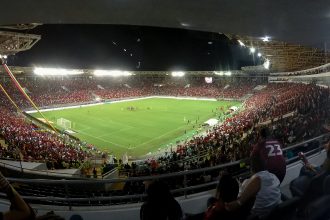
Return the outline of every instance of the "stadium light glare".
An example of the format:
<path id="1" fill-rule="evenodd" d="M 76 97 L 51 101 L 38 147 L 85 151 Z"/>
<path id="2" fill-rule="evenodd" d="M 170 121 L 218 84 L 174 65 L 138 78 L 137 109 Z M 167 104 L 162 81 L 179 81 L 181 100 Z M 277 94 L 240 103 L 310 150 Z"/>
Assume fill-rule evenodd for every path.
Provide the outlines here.
<path id="1" fill-rule="evenodd" d="M 263 56 L 262 55 L 260 52 L 256 55 L 259 57 Z"/>
<path id="2" fill-rule="evenodd" d="M 255 53 L 256 49 L 253 47 L 251 47 L 250 50 L 251 53 Z"/>
<path id="3" fill-rule="evenodd" d="M 128 71 L 114 70 L 94 70 L 93 74 L 96 76 L 109 76 L 113 77 L 128 76 L 132 75 L 132 73 Z"/>
<path id="4" fill-rule="evenodd" d="M 265 59 L 267 60 L 263 63 L 263 65 L 265 69 L 269 69 L 270 65 L 270 63 L 269 59 Z"/>
<path id="5" fill-rule="evenodd" d="M 238 42 L 240 45 L 241 46 L 245 47 L 245 44 L 240 40 L 238 40 Z"/>
<path id="6" fill-rule="evenodd" d="M 229 76 L 233 75 L 232 74 L 231 71 L 228 71 L 224 73 L 224 75 Z"/>
<path id="7" fill-rule="evenodd" d="M 174 71 L 170 74 L 174 77 L 183 77 L 185 74 L 185 72 L 181 71 Z"/>
<path id="8" fill-rule="evenodd" d="M 225 74 L 221 71 L 217 72 L 218 71 L 214 71 L 215 76 L 216 75 L 223 76 Z"/>
<path id="9" fill-rule="evenodd" d="M 270 37 L 266 36 L 261 38 L 263 42 L 269 42 L 270 41 Z"/>
<path id="10" fill-rule="evenodd" d="M 56 76 L 73 75 L 77 75 L 85 73 L 81 70 L 70 70 L 59 68 L 35 68 L 34 70 L 34 74 L 42 76 Z"/>

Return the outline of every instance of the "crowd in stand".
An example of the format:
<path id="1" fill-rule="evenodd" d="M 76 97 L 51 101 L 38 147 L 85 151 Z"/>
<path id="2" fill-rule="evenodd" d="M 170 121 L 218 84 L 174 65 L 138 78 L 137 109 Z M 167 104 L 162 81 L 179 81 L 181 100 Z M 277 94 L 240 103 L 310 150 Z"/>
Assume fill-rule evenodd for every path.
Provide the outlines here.
<path id="1" fill-rule="evenodd" d="M 50 168 L 58 168 L 79 167 L 81 161 L 83 161 L 88 154 L 77 145 L 70 140 L 69 143 L 65 143 L 63 138 L 62 138 L 57 134 L 41 129 L 32 123 L 27 123 L 25 117 L 14 115 L 6 109 L 0 108 L 0 135 L 5 141 L 6 147 L 2 147 L 0 151 L 1 153 L 1 157 L 5 157 L 20 159 L 26 161 L 43 161 L 47 163 Z"/>
<path id="2" fill-rule="evenodd" d="M 327 108 L 328 104 L 329 90 L 310 84 L 270 84 L 262 91 L 257 93 L 245 102 L 245 110 L 240 112 L 232 117 L 225 120 L 222 124 L 211 129 L 205 135 L 197 136 L 192 139 L 180 145 L 173 151 L 156 159 L 150 159 L 138 164 L 124 167 L 134 176 L 180 171 L 190 169 L 208 167 L 245 158 L 249 156 L 250 148 L 258 137 L 258 130 L 256 127 L 260 122 L 265 122 L 275 136 L 279 138 L 283 143 L 286 146 L 295 142 L 310 138 L 319 134 L 322 132 L 322 122 L 327 118 L 328 114 Z M 286 117 L 282 117 L 291 112 L 292 114 Z"/>
<path id="3" fill-rule="evenodd" d="M 134 97 L 154 95 L 187 96 L 197 97 L 226 98 L 232 98 L 237 99 L 241 98 L 248 93 L 257 85 L 256 82 L 248 78 L 240 78 L 230 81 L 221 79 L 212 84 L 207 84 L 199 78 L 192 79 L 179 82 L 173 82 L 169 79 L 159 78 L 158 81 L 151 77 L 113 81 L 105 80 L 101 80 L 97 78 L 81 77 L 66 79 L 68 78 L 20 78 L 19 80 L 22 86 L 27 93 L 38 106 L 49 106 L 78 103 L 91 102 L 96 100 L 96 98 L 103 99 L 119 99 L 129 97 Z M 24 108 L 32 107 L 25 99 L 12 82 L 5 78 L 1 81 L 7 91 L 18 105 Z"/>
<path id="4" fill-rule="evenodd" d="M 41 83 L 37 81 L 23 81 L 22 84 L 38 105 L 44 106 L 71 103 L 78 103 L 92 101 L 96 96 L 105 99 L 116 99 L 121 98 L 154 95 L 187 96 L 231 98 L 238 99 L 249 93 L 254 94 L 245 100 L 243 109 L 203 134 L 199 134 L 177 146 L 163 156 L 146 160 L 140 163 L 124 164 L 124 170 L 131 176 L 152 175 L 208 167 L 238 160 L 249 157 L 251 150 L 259 138 L 259 127 L 268 127 L 274 137 L 282 143 L 284 147 L 316 136 L 322 133 L 323 123 L 329 115 L 329 89 L 312 84 L 297 84 L 289 83 L 268 84 L 264 89 L 252 91 L 256 84 L 251 81 L 246 83 L 241 82 L 229 84 L 220 82 L 213 84 L 201 84 L 197 83 L 179 84 L 163 83 L 157 86 L 147 82 L 138 86 L 133 83 L 114 86 L 86 78 L 72 81 L 57 81 Z M 0 138 L 5 140 L 5 146 L 0 145 L 0 156 L 28 161 L 44 161 L 52 168 L 59 168 L 78 167 L 92 153 L 83 149 L 79 143 L 53 132 L 47 131 L 29 121 L 20 113 L 14 111 L 11 104 L 1 92 L 0 95 Z M 181 219 L 183 214 L 179 205 L 170 194 L 169 188 L 181 188 L 183 183 L 182 176 L 166 183 L 167 187 L 163 189 L 164 185 L 152 183 L 147 190 L 148 197 L 141 209 L 140 219 L 151 219 L 155 216 L 173 214 L 173 219 Z M 219 194 L 218 201 L 222 199 L 221 214 L 239 210 L 242 202 L 246 202 L 238 192 L 237 186 L 235 192 L 228 200 L 223 197 L 226 190 Z M 209 176 L 199 174 L 186 177 L 186 186 L 208 182 L 215 179 L 218 174 L 214 173 Z M 23 97 L 8 82 L 5 87 L 17 104 L 23 108 L 30 107 Z M 128 193 L 143 193 L 145 189 L 141 181 L 126 182 L 123 192 Z M 280 200 L 279 182 L 272 188 L 277 190 L 275 205 L 271 209 L 267 209 L 267 215 L 276 208 Z M 24 209 L 22 215 L 31 215 L 31 209 L 24 204 Z M 265 172 L 264 168 L 259 167 L 254 173 Z M 213 219 L 203 212 L 201 217 L 205 219 Z M 2 180 L 4 186 L 7 192 L 8 184 Z M 257 199 L 263 194 L 255 192 Z M 0 173 L 0 180 L 5 178 Z M 252 212 L 257 209 L 253 205 Z M 260 191 L 266 189 L 259 187 Z M 9 189 L 9 197 L 12 193 Z M 214 204 L 208 207 L 213 208 Z M 158 204 L 162 204 L 159 209 Z"/>
<path id="5" fill-rule="evenodd" d="M 158 82 L 153 78 L 131 79 L 126 81 L 118 80 L 114 82 L 109 80 L 92 79 L 88 77 L 78 77 L 70 79 L 45 79 L 41 78 L 27 79 L 20 79 L 22 85 L 38 106 L 45 106 L 70 103 L 77 103 L 93 101 L 97 97 L 104 99 L 117 99 L 121 98 L 154 95 L 187 96 L 221 98 L 241 98 L 248 93 L 255 94 L 244 102 L 245 109 L 226 119 L 223 123 L 208 130 L 206 134 L 197 136 L 186 142 L 177 146 L 173 151 L 157 159 L 150 159 L 141 164 L 126 165 L 127 170 L 132 170 L 131 175 L 143 175 L 153 173 L 160 173 L 211 166 L 244 158 L 249 154 L 249 143 L 256 139 L 255 126 L 259 123 L 279 117 L 277 121 L 269 124 L 276 134 L 282 137 L 282 141 L 286 144 L 315 135 L 319 132 L 318 128 L 306 131 L 302 128 L 314 125 L 319 125 L 320 120 L 325 117 L 326 112 L 320 110 L 329 95 L 328 90 L 311 84 L 269 84 L 262 90 L 252 90 L 259 83 L 256 79 L 240 78 L 230 81 L 218 80 L 211 84 L 205 83 L 202 77 L 187 81 L 177 82 L 163 79 Z M 13 148 L 20 148 L 22 160 L 37 160 L 52 161 L 52 167 L 61 168 L 63 163 L 70 164 L 69 167 L 75 166 L 85 159 L 88 154 L 80 148 L 79 144 L 65 143 L 61 137 L 50 132 L 41 131 L 37 126 L 25 121 L 23 117 L 13 113 L 13 107 L 6 97 L 0 92 L 0 101 L 2 105 L 0 120 L 0 134 L 9 146 L 1 151 L 2 156 L 11 156 Z M 6 78 L 5 88 L 19 106 L 23 108 L 31 106 Z M 282 119 L 282 116 L 291 112 L 295 112 L 294 116 Z M 185 163 L 185 159 L 193 157 L 197 158 Z"/>
<path id="6" fill-rule="evenodd" d="M 38 106 L 50 106 L 66 104 L 80 103 L 93 101 L 97 97 L 104 99 L 118 99 L 128 97 L 134 97 L 154 95 L 188 96 L 211 97 L 217 97 L 224 93 L 220 88 L 224 86 L 226 82 L 216 85 L 200 84 L 195 80 L 190 80 L 191 84 L 186 81 L 179 84 L 172 83 L 163 79 L 160 86 L 155 86 L 156 79 L 145 79 L 126 81 L 111 81 L 95 79 L 91 79 L 88 77 L 79 77 L 70 79 L 54 78 L 18 78 L 24 90 Z M 5 140 L 7 146 L 0 149 L 1 157 L 15 158 L 30 161 L 47 161 L 48 168 L 56 168 L 79 167 L 80 163 L 89 155 L 81 147 L 79 143 L 66 142 L 57 134 L 41 129 L 36 125 L 26 121 L 23 116 L 14 112 L 18 112 L 3 93 L 0 93 L 0 100 L 1 104 L 0 113 L 0 137 Z M 6 90 L 18 107 L 23 109 L 32 107 L 31 105 L 13 83 L 7 78 L 3 78 L 1 82 Z M 230 98 L 231 94 L 235 94 L 235 98 L 242 96 L 253 87 L 252 83 L 245 85 L 241 79 L 241 83 L 237 83 L 232 87 L 227 85 L 225 96 Z"/>

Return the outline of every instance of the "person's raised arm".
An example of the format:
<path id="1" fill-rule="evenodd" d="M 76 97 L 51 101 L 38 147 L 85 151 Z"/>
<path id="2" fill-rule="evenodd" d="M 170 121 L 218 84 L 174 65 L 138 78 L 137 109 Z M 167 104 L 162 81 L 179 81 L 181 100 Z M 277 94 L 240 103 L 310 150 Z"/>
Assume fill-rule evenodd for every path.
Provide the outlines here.
<path id="1" fill-rule="evenodd" d="M 26 203 L 22 198 L 10 184 L 7 179 L 3 176 L 1 172 L 0 173 L 0 190 L 6 194 L 11 203 L 11 205 L 12 209 L 4 213 L 3 214 L 3 219 L 6 220 L 24 220 L 31 216 L 31 211 L 29 207 Z"/>

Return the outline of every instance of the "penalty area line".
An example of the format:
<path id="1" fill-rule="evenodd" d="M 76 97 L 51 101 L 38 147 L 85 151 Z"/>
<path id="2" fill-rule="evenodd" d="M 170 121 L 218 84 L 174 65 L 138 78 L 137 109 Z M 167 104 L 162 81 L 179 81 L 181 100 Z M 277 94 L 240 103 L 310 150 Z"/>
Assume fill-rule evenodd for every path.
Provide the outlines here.
<path id="1" fill-rule="evenodd" d="M 121 146 L 117 143 L 115 143 L 102 138 L 96 137 L 88 134 L 84 132 L 80 132 L 83 134 L 92 138 L 94 138 L 102 141 L 105 142 L 112 144 L 113 144 L 117 147 L 123 148 L 126 149 L 128 148 L 126 147 Z"/>

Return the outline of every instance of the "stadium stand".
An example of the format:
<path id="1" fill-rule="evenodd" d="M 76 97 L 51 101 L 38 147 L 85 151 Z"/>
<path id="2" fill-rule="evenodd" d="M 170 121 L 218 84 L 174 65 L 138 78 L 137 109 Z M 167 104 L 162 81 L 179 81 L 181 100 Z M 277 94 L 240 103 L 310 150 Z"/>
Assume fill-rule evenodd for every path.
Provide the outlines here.
<path id="1" fill-rule="evenodd" d="M 134 163 L 132 176 L 156 174 L 159 169 L 160 173 L 213 166 L 214 165 L 242 159 L 248 157 L 250 150 L 249 146 L 253 144 L 257 138 L 258 134 L 258 130 L 254 129 L 259 123 L 279 117 L 279 120 L 268 125 L 274 134 L 287 146 L 297 140 L 301 141 L 318 135 L 322 133 L 322 123 L 327 117 L 327 112 L 324 106 L 328 106 L 328 90 L 313 85 L 297 84 L 269 84 L 267 89 L 253 96 L 245 102 L 246 109 L 231 118 L 226 119 L 224 123 L 215 127 L 204 136 L 197 137 L 177 147 L 177 150 L 166 156 L 155 159 L 144 161 L 141 165 L 145 169 L 137 169 Z M 203 154 L 205 157 L 198 157 L 198 161 L 184 161 L 184 159 Z M 292 116 L 284 118 L 283 115 L 291 112 L 295 112 Z M 172 163 L 177 160 L 182 161 L 179 163 Z M 272 94 L 279 94 L 276 98 Z M 127 166 L 128 170 L 131 167 Z"/>
<path id="2" fill-rule="evenodd" d="M 15 179 L 17 191 L 31 202 L 49 205 L 70 206 L 104 206 L 118 204 L 134 203 L 144 200 L 145 181 L 158 176 L 175 175 L 164 180 L 175 196 L 184 196 L 187 192 L 194 193 L 212 189 L 217 181 L 219 169 L 223 169 L 222 164 L 233 176 L 248 177 L 248 171 L 245 161 L 241 160 L 249 157 L 251 147 L 257 142 L 260 127 L 267 126 L 271 131 L 284 145 L 286 159 L 291 162 L 296 161 L 298 152 L 314 152 L 319 149 L 320 143 L 316 141 L 309 141 L 305 144 L 293 148 L 289 147 L 303 141 L 312 139 L 325 133 L 324 124 L 329 115 L 327 110 L 329 106 L 329 89 L 312 84 L 286 83 L 268 83 L 259 79 L 239 79 L 235 81 L 220 81 L 211 85 L 202 82 L 203 78 L 196 78 L 178 83 L 174 83 L 169 80 L 141 79 L 129 79 L 118 84 L 110 81 L 103 81 L 86 77 L 75 77 L 64 80 L 56 78 L 47 79 L 27 77 L 19 80 L 38 105 L 42 107 L 91 102 L 95 101 L 95 95 L 104 99 L 117 99 L 156 95 L 208 97 L 240 99 L 250 92 L 251 96 L 244 100 L 244 109 L 236 113 L 222 123 L 208 130 L 206 134 L 196 136 L 192 139 L 179 145 L 170 153 L 138 162 L 120 165 L 120 172 L 124 173 L 130 178 L 122 180 L 119 186 L 111 182 L 111 187 L 105 187 L 104 182 L 91 182 L 84 187 L 77 187 L 77 183 L 68 184 L 64 188 L 62 182 L 50 181 L 25 183 Z M 4 140 L 5 146 L 1 146 L 1 157 L 5 158 L 20 159 L 26 161 L 46 161 L 49 168 L 54 169 L 76 167 L 81 166 L 85 159 L 94 155 L 97 151 L 82 146 L 80 142 L 46 130 L 26 119 L 20 112 L 16 110 L 1 92 L 0 97 L 1 106 L 0 111 L 0 138 Z M 7 80 L 3 78 L 7 82 L 4 86 L 21 109 L 28 109 L 29 105 Z M 297 203 L 295 198 L 275 208 L 283 212 Z M 69 197 L 73 200 L 52 200 L 48 197 L 55 197 L 62 198 Z M 265 85 L 263 89 L 259 90 L 252 89 L 261 84 Z M 329 198 L 325 196 L 320 203 L 324 203 Z M 184 192 L 176 189 L 190 188 Z M 21 149 L 18 154 L 16 148 Z M 154 86 L 158 83 L 163 86 Z M 38 200 L 33 199 L 36 195 Z"/>
<path id="3" fill-rule="evenodd" d="M 266 88 L 259 91 L 252 91 L 260 79 L 250 78 L 238 78 L 225 81 L 221 80 L 213 84 L 206 84 L 201 77 L 192 78 L 179 84 L 165 78 L 155 79 L 151 77 L 133 78 L 124 82 L 131 87 L 126 87 L 122 81 L 119 85 L 111 81 L 103 81 L 86 77 L 74 77 L 70 79 L 54 78 L 47 79 L 35 77 L 31 78 L 27 77 L 21 79 L 21 83 L 30 94 L 33 100 L 40 106 L 49 106 L 91 102 L 94 100 L 93 94 L 104 99 L 116 99 L 157 95 L 230 98 L 237 99 L 249 93 L 255 93 L 244 102 L 245 110 L 224 121 L 222 125 L 216 126 L 205 136 L 196 137 L 188 142 L 177 146 L 176 152 L 158 159 L 161 163 L 182 160 L 193 155 L 208 155 L 209 159 L 203 164 L 196 167 L 196 163 L 182 164 L 177 168 L 178 170 L 202 167 L 237 160 L 246 157 L 250 150 L 244 146 L 254 140 L 256 131 L 249 131 L 258 124 L 269 120 L 280 119 L 271 127 L 282 127 L 284 122 L 293 127 L 287 126 L 284 131 L 275 130 L 284 143 L 293 143 L 295 139 L 307 138 L 320 133 L 319 129 L 311 130 L 306 134 L 295 133 L 295 126 L 309 126 L 309 123 L 315 125 L 315 120 L 321 121 L 326 114 L 319 106 L 326 106 L 324 102 L 328 94 L 328 90 L 314 85 L 277 83 L 279 84 L 267 84 Z M 11 153 L 13 148 L 19 147 L 24 160 L 48 161 L 49 167 L 55 168 L 72 167 L 78 167 L 88 154 L 75 140 L 71 143 L 62 143 L 61 139 L 48 132 L 38 132 L 38 126 L 24 121 L 23 116 L 12 112 L 13 107 L 2 93 L 0 99 L 4 107 L 1 109 L 3 118 L 1 134 L 9 145 L 6 149 L 2 150 L 2 157 L 14 157 Z M 5 87 L 20 107 L 28 109 L 29 105 L 22 96 L 7 79 L 3 78 L 7 82 Z M 282 115 L 294 112 L 293 116 L 282 119 Z M 152 159 L 148 166 L 152 163 L 154 168 L 158 168 L 158 162 L 155 164 Z M 163 86 L 154 86 L 156 82 L 161 82 Z M 27 140 L 31 135 L 35 136 L 35 140 Z M 176 170 L 166 169 L 170 172 Z M 34 143 L 40 143 L 37 147 Z M 185 86 L 189 82 L 189 87 Z"/>
<path id="4" fill-rule="evenodd" d="M 325 73 L 330 71 L 330 64 L 328 63 L 321 66 L 305 70 L 289 72 L 271 73 L 270 72 L 270 76 L 296 76 L 307 75 L 311 75 Z"/>

